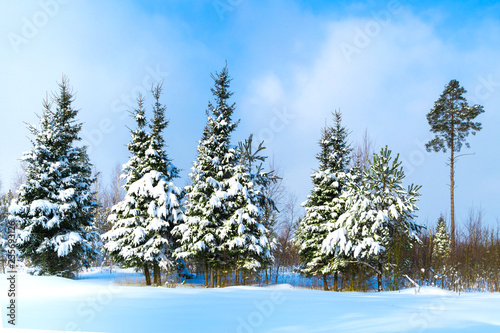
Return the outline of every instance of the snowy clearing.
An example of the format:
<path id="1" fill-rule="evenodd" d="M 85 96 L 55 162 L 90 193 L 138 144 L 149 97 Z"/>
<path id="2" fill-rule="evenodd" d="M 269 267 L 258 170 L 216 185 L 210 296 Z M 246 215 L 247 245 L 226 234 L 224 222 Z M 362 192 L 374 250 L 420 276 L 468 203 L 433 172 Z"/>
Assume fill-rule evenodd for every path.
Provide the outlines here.
<path id="1" fill-rule="evenodd" d="M 137 274 L 130 271 L 122 271 L 114 274 L 97 272 L 84 274 L 80 280 L 71 280 L 55 277 L 36 277 L 22 274 L 18 274 L 17 321 L 16 328 L 96 332 L 218 332 L 393 332 L 500 332 L 500 294 L 482 293 L 464 293 L 460 295 L 435 288 L 423 288 L 416 296 L 414 288 L 398 292 L 366 293 L 340 293 L 295 289 L 288 284 L 265 288 L 257 287 L 232 287 L 220 289 L 206 289 L 187 286 L 175 288 L 140 287 L 117 285 L 116 281 L 136 278 Z M 7 283 L 6 275 L 0 275 L 1 298 L 3 327 L 8 328 L 5 315 Z"/>

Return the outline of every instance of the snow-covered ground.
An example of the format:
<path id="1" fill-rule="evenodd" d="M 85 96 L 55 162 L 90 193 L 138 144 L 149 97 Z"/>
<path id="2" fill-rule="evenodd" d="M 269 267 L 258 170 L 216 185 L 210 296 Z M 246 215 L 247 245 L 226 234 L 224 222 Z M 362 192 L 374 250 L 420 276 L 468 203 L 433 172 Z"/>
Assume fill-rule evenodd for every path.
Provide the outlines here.
<path id="1" fill-rule="evenodd" d="M 18 274 L 17 328 L 69 331 L 102 332 L 236 332 L 240 333 L 259 332 L 467 332 L 500 332 L 500 294 L 480 293 L 464 293 L 460 295 L 435 288 L 423 288 L 417 295 L 412 288 L 400 292 L 340 293 L 295 289 L 288 284 L 265 288 L 255 287 L 234 287 L 218 289 L 195 288 L 188 286 L 174 288 L 125 286 L 114 283 L 118 281 L 132 282 L 141 276 L 131 271 L 122 271 L 114 273 L 96 271 L 82 275 L 80 280 L 71 280 L 54 277 L 38 277 Z M 7 304 L 7 275 L 0 275 L 0 293 L 3 327 L 8 329 L 5 312 Z"/>

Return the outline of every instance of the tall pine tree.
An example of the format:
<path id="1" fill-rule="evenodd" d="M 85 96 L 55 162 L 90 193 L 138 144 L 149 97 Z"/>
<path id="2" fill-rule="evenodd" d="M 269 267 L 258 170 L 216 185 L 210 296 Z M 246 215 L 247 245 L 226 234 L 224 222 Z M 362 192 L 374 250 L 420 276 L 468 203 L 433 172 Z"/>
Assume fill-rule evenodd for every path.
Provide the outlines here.
<path id="1" fill-rule="evenodd" d="M 329 225 L 335 223 L 344 211 L 344 204 L 341 197 L 348 174 L 348 168 L 350 161 L 351 149 L 347 141 L 348 131 L 342 124 L 341 112 L 333 113 L 335 123 L 333 127 L 325 126 L 320 142 L 321 152 L 316 156 L 319 163 L 319 169 L 311 175 L 314 186 L 306 202 L 302 204 L 306 210 L 306 214 L 299 224 L 296 240 L 300 247 L 299 254 L 304 264 L 301 268 L 301 273 L 308 276 L 323 276 L 324 289 L 328 291 L 327 276 L 340 270 L 343 265 L 343 260 L 339 252 L 328 253 L 322 252 L 322 244 L 328 234 Z M 333 289 L 337 289 L 336 282 Z"/>
<path id="2" fill-rule="evenodd" d="M 446 86 L 440 97 L 435 103 L 433 108 L 427 115 L 428 122 L 431 127 L 431 132 L 436 134 L 434 138 L 425 145 L 428 152 L 433 151 L 437 152 L 450 150 L 449 164 L 450 168 L 450 195 L 451 217 L 451 249 L 454 250 L 455 236 L 455 218 L 454 203 L 455 177 L 455 164 L 458 157 L 456 153 L 460 152 L 464 142 L 467 149 L 470 145 L 465 140 L 469 133 L 475 134 L 482 129 L 481 122 L 474 122 L 475 118 L 480 114 L 484 112 L 483 106 L 479 105 L 469 106 L 465 97 L 466 90 L 461 86 L 457 80 L 451 80 Z"/>
<path id="3" fill-rule="evenodd" d="M 40 120 L 40 128 L 30 124 L 29 129 L 34 136 L 32 150 L 25 153 L 22 159 L 26 164 L 26 181 L 18 191 L 18 198 L 10 205 L 10 217 L 16 221 L 20 232 L 17 246 L 22 258 L 27 259 L 39 274 L 59 275 L 71 278 L 80 268 L 89 266 L 89 260 L 95 259 L 95 251 L 90 248 L 95 238 L 92 221 L 96 204 L 93 200 L 91 185 L 93 181 L 89 159 L 85 147 L 76 146 L 80 138 L 78 134 L 83 126 L 75 120 L 78 113 L 72 106 L 73 98 L 67 78 L 63 77 L 60 87 L 59 95 L 54 94 L 53 101 L 57 107 L 53 112 L 49 101 L 44 101 L 44 110 Z"/>

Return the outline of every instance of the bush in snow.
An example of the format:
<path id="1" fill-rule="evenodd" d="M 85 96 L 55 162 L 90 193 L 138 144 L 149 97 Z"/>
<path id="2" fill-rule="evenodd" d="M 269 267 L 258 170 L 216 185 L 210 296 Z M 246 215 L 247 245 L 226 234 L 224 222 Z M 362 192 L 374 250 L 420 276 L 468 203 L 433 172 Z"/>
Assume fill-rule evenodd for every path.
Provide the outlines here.
<path id="1" fill-rule="evenodd" d="M 13 200 L 9 210 L 11 218 L 17 222 L 19 231 L 17 246 L 22 258 L 29 260 L 31 264 L 38 267 L 40 274 L 60 275 L 69 278 L 82 267 L 89 267 L 89 260 L 95 259 L 95 251 L 90 248 L 95 238 L 93 230 L 93 212 L 96 206 L 92 196 L 91 185 L 93 181 L 91 174 L 91 167 L 85 147 L 74 146 L 81 139 L 77 136 L 82 126 L 75 121 L 78 111 L 72 108 L 73 97 L 69 88 L 67 79 L 63 78 L 60 88 L 60 94 L 53 97 L 53 101 L 56 105 L 56 110 L 52 111 L 50 101 L 45 101 L 39 129 L 33 125 L 28 126 L 34 137 L 32 141 L 33 147 L 31 151 L 24 153 L 22 160 L 26 163 L 26 181 L 18 191 L 18 198 Z"/>

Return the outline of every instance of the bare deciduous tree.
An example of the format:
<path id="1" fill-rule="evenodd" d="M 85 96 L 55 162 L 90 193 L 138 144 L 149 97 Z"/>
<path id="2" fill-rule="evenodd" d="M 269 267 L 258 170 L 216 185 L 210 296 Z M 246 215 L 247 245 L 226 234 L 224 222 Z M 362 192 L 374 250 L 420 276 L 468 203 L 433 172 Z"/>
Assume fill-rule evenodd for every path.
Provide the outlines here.
<path id="1" fill-rule="evenodd" d="M 275 229 L 277 236 L 277 246 L 274 252 L 275 264 L 275 283 L 278 283 L 279 273 L 281 268 L 297 266 L 300 261 L 298 253 L 298 246 L 293 241 L 294 232 L 300 217 L 298 210 L 298 201 L 297 196 L 293 193 L 287 192 L 280 216 L 279 222 Z"/>
<path id="2" fill-rule="evenodd" d="M 373 155 L 375 151 L 375 144 L 373 140 L 369 135 L 366 128 L 360 143 L 355 145 L 354 146 L 352 154 L 352 158 L 351 160 L 354 167 L 362 168 L 366 166 L 369 162 Z"/>

